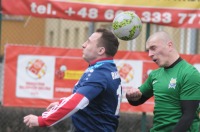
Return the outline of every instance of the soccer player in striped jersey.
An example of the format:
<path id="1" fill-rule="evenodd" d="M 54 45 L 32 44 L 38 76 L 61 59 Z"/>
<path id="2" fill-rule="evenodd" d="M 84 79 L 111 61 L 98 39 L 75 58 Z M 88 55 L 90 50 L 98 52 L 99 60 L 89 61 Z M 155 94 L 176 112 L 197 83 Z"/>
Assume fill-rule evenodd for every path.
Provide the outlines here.
<path id="1" fill-rule="evenodd" d="M 92 132 L 116 132 L 118 125 L 119 111 L 122 91 L 121 86 L 121 80 L 117 70 L 117 68 L 113 60 L 113 58 L 117 51 L 119 43 L 118 40 L 112 32 L 106 29 L 99 29 L 90 36 L 86 42 L 82 44 L 83 52 L 83 59 L 89 63 L 89 67 L 85 71 L 80 79 L 74 87 L 72 96 L 62 98 L 59 102 L 55 102 L 50 104 L 47 109 L 42 115 L 43 116 L 28 115 L 24 117 L 24 122 L 28 127 L 41 126 L 39 127 L 48 126 L 52 126 L 66 118 L 71 117 L 76 132 Z"/>
<path id="2" fill-rule="evenodd" d="M 200 74 L 198 70 L 193 66 L 181 58 L 177 51 L 173 42 L 168 33 L 160 31 L 155 33 L 149 37 L 146 43 L 146 47 L 149 55 L 152 59 L 160 68 L 155 70 L 150 73 L 146 81 L 137 89 L 131 89 L 126 93 L 126 97 L 131 105 L 135 106 L 139 105 L 143 103 L 151 97 L 154 96 L 155 101 L 154 112 L 153 126 L 150 130 L 150 132 L 199 132 L 199 120 L 198 111 L 200 96 Z"/>

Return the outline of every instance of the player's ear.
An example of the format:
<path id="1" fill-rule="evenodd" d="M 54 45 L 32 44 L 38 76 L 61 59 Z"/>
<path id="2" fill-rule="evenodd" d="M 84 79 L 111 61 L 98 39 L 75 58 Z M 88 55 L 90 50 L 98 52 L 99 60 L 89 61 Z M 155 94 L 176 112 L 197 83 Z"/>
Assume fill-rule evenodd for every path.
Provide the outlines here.
<path id="1" fill-rule="evenodd" d="M 98 54 L 101 55 L 105 53 L 105 47 L 99 47 L 99 49 Z"/>
<path id="2" fill-rule="evenodd" d="M 170 40 L 167 44 L 167 45 L 171 50 L 173 47 L 173 42 L 171 41 Z"/>

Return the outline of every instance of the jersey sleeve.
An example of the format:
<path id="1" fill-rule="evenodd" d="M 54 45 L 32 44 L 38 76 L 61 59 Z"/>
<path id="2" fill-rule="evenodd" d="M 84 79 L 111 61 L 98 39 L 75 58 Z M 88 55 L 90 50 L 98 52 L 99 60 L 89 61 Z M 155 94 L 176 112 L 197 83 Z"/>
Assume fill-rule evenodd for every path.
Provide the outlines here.
<path id="1" fill-rule="evenodd" d="M 68 97 L 64 98 L 63 97 L 59 104 L 53 107 L 48 111 L 42 113 L 42 114 L 43 115 L 38 117 L 39 126 L 50 126 L 54 125 L 59 122 L 75 113 L 76 112 L 80 109 L 82 109 L 86 107 L 89 103 L 89 101 L 86 97 L 81 94 L 75 93 Z"/>
<path id="2" fill-rule="evenodd" d="M 152 73 L 150 73 L 150 74 L 146 80 L 139 88 L 142 93 L 142 95 L 148 98 L 152 97 L 153 95 L 152 79 Z"/>
<path id="3" fill-rule="evenodd" d="M 191 72 L 186 74 L 188 75 L 183 76 L 183 82 L 181 84 L 182 86 L 180 90 L 180 99 L 183 100 L 200 100 L 200 74 L 197 70 L 193 70 L 193 72 L 189 71 Z"/>

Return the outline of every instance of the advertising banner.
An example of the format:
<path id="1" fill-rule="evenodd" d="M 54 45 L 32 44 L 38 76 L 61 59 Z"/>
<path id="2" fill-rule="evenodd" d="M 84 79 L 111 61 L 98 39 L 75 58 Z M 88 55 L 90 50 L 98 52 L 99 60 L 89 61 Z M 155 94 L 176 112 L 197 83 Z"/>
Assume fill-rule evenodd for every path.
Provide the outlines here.
<path id="1" fill-rule="evenodd" d="M 82 58 L 82 54 L 81 50 L 72 49 L 67 49 L 55 48 L 27 46 L 6 45 L 5 61 L 4 68 L 5 72 L 4 73 L 4 78 L 3 105 L 8 106 L 36 107 L 46 107 L 49 103 L 58 99 L 64 97 L 71 95 L 73 86 L 78 80 L 81 76 L 88 65 Z"/>
<path id="2" fill-rule="evenodd" d="M 199 28 L 200 26 L 200 2 L 197 0 L 167 0 L 169 1 L 163 0 L 138 0 L 140 1 L 120 0 L 116 1 L 112 0 L 101 0 L 103 1 L 95 0 L 36 0 L 2 0 L 2 8 L 3 14 L 18 15 L 25 15 L 38 17 L 49 18 L 61 18 L 66 19 L 83 21 L 100 22 L 111 22 L 117 14 L 123 11 L 127 11 L 128 10 L 133 11 L 141 18 L 142 22 L 147 23 L 151 23 L 170 26 L 176 27 L 180 27 Z"/>
<path id="3" fill-rule="evenodd" d="M 82 49 L 72 49 L 47 47 L 25 46 L 14 45 L 8 44 L 5 48 L 6 51 L 5 54 L 3 89 L 3 106 L 25 107 L 42 108 L 46 108 L 51 102 L 59 100 L 61 98 L 71 95 L 74 86 L 80 78 L 84 71 L 89 65 L 82 59 Z M 122 96 L 121 111 L 129 112 L 130 111 L 149 112 L 153 112 L 154 102 L 154 97 L 151 98 L 141 106 L 134 107 L 128 104 L 127 100 L 125 97 L 126 91 L 132 88 L 137 88 L 145 81 L 148 76 L 150 72 L 158 67 L 148 56 L 147 52 L 119 51 L 118 52 L 113 60 L 116 64 L 122 81 L 122 88 L 123 92 Z M 183 58 L 188 61 L 196 67 L 200 72 L 200 55 L 182 55 Z"/>

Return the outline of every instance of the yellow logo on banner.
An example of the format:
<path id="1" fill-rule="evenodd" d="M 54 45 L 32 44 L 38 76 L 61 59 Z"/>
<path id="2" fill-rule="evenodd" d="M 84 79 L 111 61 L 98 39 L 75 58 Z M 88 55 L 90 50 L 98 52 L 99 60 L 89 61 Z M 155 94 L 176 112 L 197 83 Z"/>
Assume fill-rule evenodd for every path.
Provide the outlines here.
<path id="1" fill-rule="evenodd" d="M 65 71 L 64 79 L 77 80 L 79 80 L 84 72 L 85 71 L 72 70 L 69 70 Z"/>
<path id="2" fill-rule="evenodd" d="M 102 4 L 121 5 L 133 6 L 137 7 L 135 6 L 151 7 L 155 7 L 155 8 L 159 7 L 174 8 L 191 9 L 198 9 L 200 8 L 200 4 L 199 0 L 178 0 L 180 1 L 172 0 L 166 0 L 168 1 L 164 0 L 74 0 L 76 1 L 90 3 Z"/>

